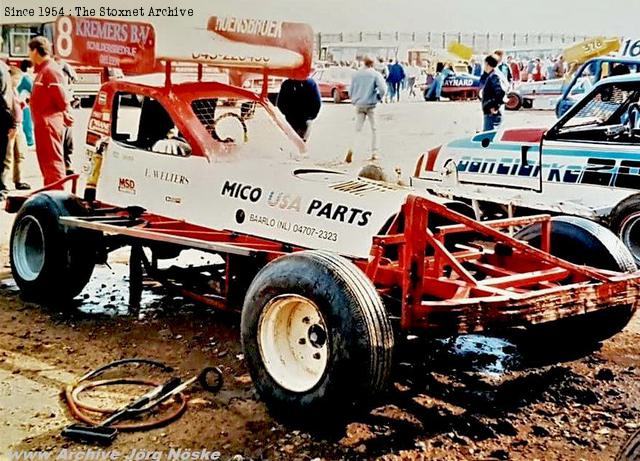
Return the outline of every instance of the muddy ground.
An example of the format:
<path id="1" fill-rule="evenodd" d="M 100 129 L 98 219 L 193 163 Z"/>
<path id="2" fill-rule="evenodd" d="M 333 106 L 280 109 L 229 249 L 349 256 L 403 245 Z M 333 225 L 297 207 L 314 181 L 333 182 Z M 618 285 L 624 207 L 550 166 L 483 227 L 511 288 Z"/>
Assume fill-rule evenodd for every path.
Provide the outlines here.
<path id="1" fill-rule="evenodd" d="M 226 378 L 223 390 L 214 395 L 192 387 L 190 409 L 177 421 L 165 427 L 144 432 L 121 434 L 111 448 L 125 454 L 131 450 L 206 449 L 220 452 L 222 459 L 323 459 L 448 460 L 479 459 L 549 459 L 594 460 L 612 459 L 624 440 L 637 428 L 640 421 L 640 372 L 639 363 L 640 317 L 636 317 L 625 331 L 593 350 L 538 351 L 523 352 L 508 342 L 474 336 L 455 341 L 413 344 L 399 355 L 393 388 L 379 407 L 321 431 L 307 431 L 277 423 L 257 399 L 242 359 L 237 315 L 217 313 L 165 292 L 149 281 L 142 311 L 130 315 L 123 307 L 126 296 L 126 277 L 116 270 L 102 269 L 94 296 L 82 297 L 83 308 L 66 314 L 22 301 L 12 281 L 5 281 L 0 290 L 0 345 L 1 369 L 47 387 L 56 387 L 56 380 L 29 365 L 31 359 L 76 377 L 109 361 L 132 356 L 153 358 L 174 365 L 181 376 L 190 376 L 205 365 L 218 365 Z M 62 448 L 76 449 L 82 446 L 61 438 L 59 427 L 70 422 L 67 412 L 44 411 L 24 416 L 34 424 L 33 432 L 27 427 L 28 436 L 13 446 L 13 450 L 48 450 L 58 454 Z M 28 390 L 18 398 L 37 402 L 39 390 Z M 128 369 L 129 375 L 146 376 L 144 368 Z M 43 431 L 40 423 L 48 418 L 55 428 Z M 121 389 L 126 394 L 135 390 Z"/>

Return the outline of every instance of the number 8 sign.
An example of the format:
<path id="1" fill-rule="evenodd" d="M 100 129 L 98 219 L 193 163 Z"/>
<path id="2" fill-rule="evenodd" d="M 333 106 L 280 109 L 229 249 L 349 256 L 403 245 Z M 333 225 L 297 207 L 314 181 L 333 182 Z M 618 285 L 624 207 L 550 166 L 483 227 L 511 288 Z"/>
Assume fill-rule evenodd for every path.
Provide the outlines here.
<path id="1" fill-rule="evenodd" d="M 73 31 L 73 23 L 69 17 L 60 17 L 56 23 L 57 31 L 55 43 L 56 53 L 63 58 L 67 58 L 72 53 L 73 41 L 71 36 Z"/>
<path id="2" fill-rule="evenodd" d="M 59 16 L 55 22 L 53 42 L 56 55 L 63 59 L 79 65 L 103 68 L 119 68 L 128 73 L 148 73 L 153 71 L 156 65 L 155 52 L 155 28 L 149 23 L 115 20 L 89 17 Z"/>

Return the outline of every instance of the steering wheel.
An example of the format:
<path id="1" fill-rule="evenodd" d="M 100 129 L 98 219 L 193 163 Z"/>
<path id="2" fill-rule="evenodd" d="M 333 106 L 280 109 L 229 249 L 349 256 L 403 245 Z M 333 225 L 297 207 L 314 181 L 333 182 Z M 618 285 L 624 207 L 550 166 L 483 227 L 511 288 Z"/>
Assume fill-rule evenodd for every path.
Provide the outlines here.
<path id="1" fill-rule="evenodd" d="M 232 118 L 237 120 L 241 124 L 243 131 L 243 142 L 246 143 L 248 142 L 248 133 L 247 126 L 245 120 L 241 116 L 237 114 L 232 112 L 228 112 L 216 118 L 209 126 L 210 131 L 213 138 L 218 141 L 224 143 L 234 143 L 237 141 L 229 136 L 224 139 L 220 138 L 216 131 L 216 127 L 217 123 L 226 118 Z"/>

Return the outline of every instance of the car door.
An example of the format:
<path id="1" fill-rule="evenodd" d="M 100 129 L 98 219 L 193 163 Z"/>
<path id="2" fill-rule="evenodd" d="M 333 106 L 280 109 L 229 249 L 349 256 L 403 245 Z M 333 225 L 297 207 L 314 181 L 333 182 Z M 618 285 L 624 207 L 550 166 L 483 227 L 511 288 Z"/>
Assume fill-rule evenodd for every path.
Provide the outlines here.
<path id="1" fill-rule="evenodd" d="M 185 218 L 188 210 L 196 206 L 200 201 L 195 186 L 203 181 L 201 177 L 207 165 L 205 157 L 191 154 L 188 143 L 180 141 L 181 137 L 169 113 L 159 101 L 142 94 L 118 93 L 114 95 L 111 139 L 103 156 L 102 168 L 97 187 L 97 200 L 117 206 L 140 206 L 152 213 L 179 219 Z"/>

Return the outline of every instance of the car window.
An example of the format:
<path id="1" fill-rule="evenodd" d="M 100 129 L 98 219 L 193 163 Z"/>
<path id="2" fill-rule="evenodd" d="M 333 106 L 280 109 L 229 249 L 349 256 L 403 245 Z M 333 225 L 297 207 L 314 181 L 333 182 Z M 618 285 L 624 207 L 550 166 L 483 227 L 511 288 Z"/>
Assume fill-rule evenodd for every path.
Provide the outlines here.
<path id="1" fill-rule="evenodd" d="M 193 99 L 191 106 L 194 113 L 213 139 L 224 146 L 222 154 L 228 153 L 230 158 L 246 155 L 253 159 L 293 157 L 300 153 L 298 148 L 277 125 L 264 106 L 256 101 L 240 99 L 222 98 Z M 221 155 L 215 157 L 223 160 L 228 157 Z"/>
<path id="2" fill-rule="evenodd" d="M 182 136 L 168 112 L 159 101 L 147 96 L 129 93 L 117 93 L 114 102 L 114 119 L 112 131 L 112 136 L 115 141 L 128 146 L 161 154 L 166 154 L 184 157 L 191 155 L 191 148 L 187 142 Z"/>
<path id="3" fill-rule="evenodd" d="M 605 125 L 609 124 L 620 123 L 623 107 L 637 100 L 637 91 L 635 91 L 627 85 L 603 85 L 561 128 L 566 129 L 590 125 Z"/>

